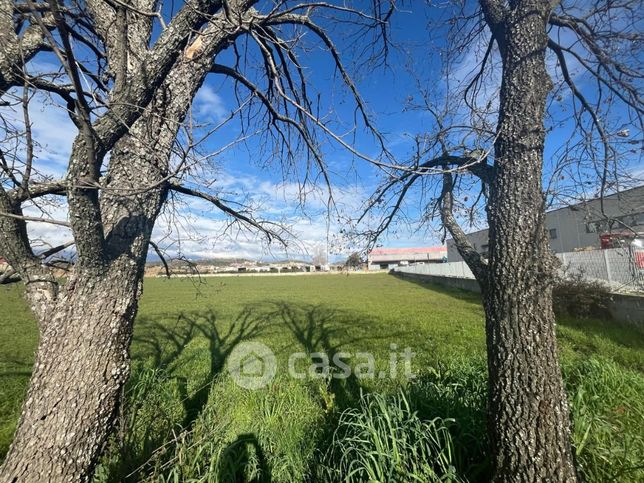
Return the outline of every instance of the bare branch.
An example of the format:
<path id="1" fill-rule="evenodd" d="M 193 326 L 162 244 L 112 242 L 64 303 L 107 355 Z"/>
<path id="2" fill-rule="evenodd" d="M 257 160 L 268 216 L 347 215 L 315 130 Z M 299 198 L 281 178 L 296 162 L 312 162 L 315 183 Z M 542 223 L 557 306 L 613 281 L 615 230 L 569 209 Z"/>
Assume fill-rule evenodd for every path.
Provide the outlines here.
<path id="1" fill-rule="evenodd" d="M 164 267 L 166 278 L 170 278 L 171 275 L 170 272 L 168 264 L 163 254 L 157 244 L 151 240 L 150 239 L 149 244 L 152 248 L 153 248 L 157 255 L 160 259 Z"/>
<path id="2" fill-rule="evenodd" d="M 31 183 L 26 191 L 22 189 L 13 190 L 8 192 L 9 195 L 13 202 L 23 202 L 29 199 L 33 199 L 52 194 L 60 195 L 64 195 L 67 188 L 67 184 L 65 180 L 58 180 L 56 181 L 43 182 L 35 183 Z"/>
<path id="3" fill-rule="evenodd" d="M 5 212 L 0 212 L 0 217 L 4 217 L 11 218 L 18 220 L 35 222 L 39 222 L 57 225 L 67 227 L 71 227 L 70 223 L 64 221 L 47 218 L 35 217 L 28 216 Z"/>
<path id="4" fill-rule="evenodd" d="M 440 201 L 442 222 L 446 229 L 450 232 L 459 252 L 476 277 L 483 288 L 486 282 L 487 266 L 487 261 L 476 251 L 453 215 L 453 177 L 451 173 L 445 173 L 443 176 L 443 186 Z"/>
<path id="5" fill-rule="evenodd" d="M 203 199 L 213 204 L 224 213 L 245 224 L 258 230 L 264 234 L 269 241 L 276 240 L 283 245 L 287 245 L 286 240 L 277 232 L 266 226 L 276 225 L 274 223 L 258 221 L 250 216 L 232 208 L 224 203 L 219 197 L 174 183 L 170 183 L 170 189 L 179 193 Z"/>
<path id="6" fill-rule="evenodd" d="M 46 250 L 38 255 L 41 259 L 46 259 L 72 246 L 76 243 L 73 239 L 62 244 L 53 247 Z"/>

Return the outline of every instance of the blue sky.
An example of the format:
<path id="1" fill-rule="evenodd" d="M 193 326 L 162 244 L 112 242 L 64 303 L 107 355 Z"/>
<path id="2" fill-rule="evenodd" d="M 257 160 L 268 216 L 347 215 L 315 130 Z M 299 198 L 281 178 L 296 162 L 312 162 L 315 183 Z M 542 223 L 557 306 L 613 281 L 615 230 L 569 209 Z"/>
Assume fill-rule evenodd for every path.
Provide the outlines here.
<path id="1" fill-rule="evenodd" d="M 196 182 L 207 181 L 211 190 L 223 197 L 251 204 L 257 208 L 256 217 L 282 222 L 291 227 L 294 236 L 288 249 L 266 243 L 254 233 L 243 230 L 224 231 L 226 219 L 205 202 L 186 200 L 171 214 L 162 214 L 153 237 L 170 253 L 196 258 L 218 257 L 303 258 L 318 246 L 329 246 L 335 260 L 362 246 L 349 244 L 339 233 L 360 213 L 364 202 L 377 187 L 381 172 L 327 138 L 322 148 L 330 174 L 337 211 L 329 213 L 326 208 L 326 192 L 323 187 L 307 186 L 305 200 L 300 197 L 303 166 L 285 172 L 280 160 L 265 150 L 260 137 L 253 136 L 215 156 Z M 348 30 L 335 27 L 331 34 L 367 105 L 372 122 L 385 136 L 389 151 L 401 162 L 410 158 L 414 136 L 437 128 L 427 112 L 409 107 L 422 103 L 423 96 L 439 99 L 446 93 L 448 79 L 451 86 L 468 81 L 475 71 L 487 43 L 487 33 L 482 34 L 454 60 L 449 78 L 443 72 L 439 51 L 445 47 L 447 24 L 441 20 L 450 14 L 444 9 L 428 9 L 424 2 L 408 2 L 392 16 L 391 38 L 395 47 L 390 50 L 387 68 L 361 63 L 359 46 L 369 39 L 347 38 Z M 311 99 L 319 94 L 321 113 L 336 120 L 332 125 L 337 133 L 352 132 L 342 139 L 367 156 L 377 156 L 378 148 L 373 137 L 362 126 L 352 131 L 355 104 L 332 64 L 331 58 L 310 35 L 303 40 L 310 50 L 301 56 L 309 84 Z M 30 109 L 35 135 L 40 143 L 40 170 L 59 177 L 63 172 L 75 130 L 65 113 L 54 101 L 38 97 Z M 211 74 L 195 98 L 191 118 L 201 133 L 221 122 L 238 106 L 230 81 Z M 423 216 L 425 201 L 421 189 L 411 193 L 403 211 L 404 216 L 379 243 L 388 246 L 415 246 L 440 244 L 441 234 L 439 223 L 429 223 L 420 228 L 416 221 Z M 566 88 L 553 95 L 552 128 L 547 141 L 544 183 L 548 182 L 552 173 L 551 162 L 562 143 L 574 137 L 571 122 L 565 120 L 570 113 L 570 95 Z M 202 153 L 217 153 L 240 135 L 240 123 L 233 119 L 202 144 Z M 593 196 L 597 185 L 590 170 L 584 168 L 585 186 L 562 173 L 559 186 L 573 185 L 575 194 Z M 59 227 L 41 224 L 29 227 L 34 237 L 47 238 L 52 244 L 70 236 Z M 499 78 L 492 70 L 478 99 L 483 104 L 496 102 Z M 592 98 L 593 86 L 574 64 L 570 68 L 582 91 Z M 625 169 L 642 177 L 640 153 L 625 157 Z M 50 208 L 53 217 L 66 218 L 65 205 Z M 217 57 L 218 62 L 231 66 L 232 56 L 230 50 Z M 615 112 L 613 129 L 624 129 L 620 112 Z M 628 125 L 635 139 L 641 139 L 641 133 Z M 251 78 L 255 67 L 252 63 L 245 70 Z M 555 74 L 555 61 L 549 57 L 549 66 Z M 473 227 L 480 227 L 484 221 L 478 218 Z M 46 57 L 35 60 L 40 63 L 51 61 Z M 426 190 L 424 196 L 434 194 Z"/>

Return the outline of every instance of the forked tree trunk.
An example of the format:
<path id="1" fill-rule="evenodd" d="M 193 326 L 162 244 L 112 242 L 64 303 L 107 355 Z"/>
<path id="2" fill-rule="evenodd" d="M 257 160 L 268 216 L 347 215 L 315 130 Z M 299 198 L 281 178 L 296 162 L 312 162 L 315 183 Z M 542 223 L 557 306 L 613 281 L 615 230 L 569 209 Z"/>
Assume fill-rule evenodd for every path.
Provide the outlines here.
<path id="1" fill-rule="evenodd" d="M 495 165 L 488 198 L 489 244 L 489 264 L 483 288 L 486 320 L 489 379 L 489 427 L 497 481 L 556 482 L 577 480 L 570 440 L 570 417 L 558 359 L 552 299 L 552 289 L 555 267 L 545 228 L 545 206 L 541 183 L 545 134 L 544 117 L 546 98 L 551 88 L 551 81 L 545 67 L 546 25 L 550 8 L 547 1 L 518 1 L 522 5 L 509 13 L 500 47 L 503 63 L 498 136 L 495 146 Z"/>
<path id="2" fill-rule="evenodd" d="M 106 189 L 101 196 L 102 220 L 106 235 L 106 256 L 104 273 L 85 273 L 81 270 L 63 287 L 54 307 L 50 309 L 51 319 L 41 321 L 41 336 L 29 391 L 12 445 L 0 473 L 2 479 L 19 482 L 62 481 L 86 481 L 91 478 L 101 450 L 113 426 L 121 392 L 129 374 L 129 348 L 132 336 L 132 326 L 142 288 L 142 280 L 148 245 L 154 224 L 167 193 L 163 183 L 168 175 L 168 162 L 179 125 L 185 116 L 191 100 L 202 82 L 212 62 L 210 55 L 191 63 L 179 61 L 155 96 L 147 111 L 113 149 L 108 172 L 104 178 Z M 219 50 L 224 44 L 223 37 L 210 48 Z"/>
<path id="3" fill-rule="evenodd" d="M 138 270 L 115 270 L 107 272 L 103 278 L 76 276 L 63 287 L 56 305 L 50 313 L 51 319 L 42 321 L 42 330 L 30 386 L 13 442 L 2 468 L 3 482 L 86 481 L 90 478 L 100 451 L 108 436 L 123 386 L 129 374 L 129 350 L 132 334 L 132 324 L 141 290 L 141 275 Z"/>

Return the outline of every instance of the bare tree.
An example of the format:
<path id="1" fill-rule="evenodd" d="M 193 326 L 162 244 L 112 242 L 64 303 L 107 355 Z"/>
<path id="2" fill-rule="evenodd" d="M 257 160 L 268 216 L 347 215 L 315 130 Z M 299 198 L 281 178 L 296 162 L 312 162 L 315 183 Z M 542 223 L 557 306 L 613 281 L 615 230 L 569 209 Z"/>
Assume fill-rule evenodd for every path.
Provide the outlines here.
<path id="1" fill-rule="evenodd" d="M 186 0 L 176 14 L 155 0 L 18 1 L 0 0 L 0 88 L 5 104 L 17 103 L 25 108 L 25 123 L 14 133 L 5 122 L 5 140 L 17 139 L 22 148 L 9 152 L 4 142 L 0 157 L 0 253 L 24 282 L 26 296 L 39 323 L 40 338 L 30 385 L 14 440 L 0 471 L 2 481 L 89 481 L 117 411 L 121 391 L 129 373 L 129 349 L 152 229 L 166 201 L 175 196 L 198 197 L 237 221 L 280 241 L 282 234 L 278 226 L 255 219 L 252 212 L 228 203 L 211 190 L 199 186 L 189 167 L 199 159 L 189 157 L 199 143 L 188 136 L 180 150 L 175 143 L 193 99 L 208 74 L 225 76 L 234 82 L 238 93 L 240 122 L 245 132 L 255 120 L 285 168 L 299 159 L 308 159 L 306 173 L 319 172 L 328 184 L 318 137 L 325 136 L 344 144 L 341 136 L 335 135 L 308 95 L 308 81 L 300 60 L 304 31 L 328 52 L 368 129 L 372 129 L 360 97 L 324 25 L 336 16 L 349 26 L 382 38 L 388 11 L 377 2 L 373 15 L 332 3 L 267 2 L 265 14 L 254 8 L 255 0 Z M 32 92 L 46 93 L 63 102 L 78 131 L 63 179 L 52 179 L 38 172 L 28 114 Z M 73 241 L 37 254 L 27 233 L 27 222 L 52 223 L 70 228 Z M 24 215 L 24 204 L 38 204 L 53 196 L 66 198 L 70 221 Z M 62 285 L 47 260 L 74 244 L 76 260 Z M 61 68 L 29 74 L 35 68 L 28 62 L 42 51 Z M 231 47 L 237 60 L 232 66 L 216 62 L 214 56 Z M 257 57 L 247 54 L 252 47 Z"/>
<path id="2" fill-rule="evenodd" d="M 423 222 L 437 214 L 481 286 L 485 308 L 489 382 L 489 429 L 495 481 L 577 481 L 570 435 L 570 416 L 558 359 L 552 299 L 552 288 L 557 262 L 551 252 L 544 222 L 546 203 L 559 193 L 582 195 L 589 181 L 602 193 L 619 188 L 620 174 L 634 144 L 641 148 L 643 102 L 639 94 L 642 76 L 640 65 L 642 9 L 638 1 L 553 2 L 546 0 L 479 0 L 477 8 L 463 1 L 435 12 L 448 30 L 436 26 L 438 34 L 448 37 L 444 53 L 446 90 L 427 88 L 420 107 L 434 116 L 435 131 L 417 135 L 414 158 L 407 164 L 379 164 L 386 178 L 369 202 L 367 213 L 380 212 L 380 224 L 367 233 L 373 240 L 386 231 L 395 219 L 406 219 L 410 212 L 405 203 L 420 200 Z M 484 208 L 489 229 L 488 254 L 482 254 L 470 243 L 459 223 L 476 214 Z M 544 191 L 544 146 L 549 128 L 567 130 L 549 169 L 548 189 Z M 466 82 L 460 84 L 449 75 L 468 53 L 475 52 L 478 44 L 482 47 Z M 569 67 L 573 63 L 580 73 L 576 77 Z"/>
<path id="3" fill-rule="evenodd" d="M 314 247 L 312 258 L 313 265 L 318 265 L 322 266 L 328 264 L 327 254 L 325 246 L 321 244 L 319 244 Z"/>

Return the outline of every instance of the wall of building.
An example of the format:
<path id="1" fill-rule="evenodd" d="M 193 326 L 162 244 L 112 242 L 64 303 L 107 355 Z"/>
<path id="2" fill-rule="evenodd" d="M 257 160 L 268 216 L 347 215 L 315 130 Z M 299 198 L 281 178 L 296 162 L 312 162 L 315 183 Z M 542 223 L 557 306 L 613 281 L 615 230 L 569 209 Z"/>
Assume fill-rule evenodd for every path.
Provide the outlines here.
<path id="1" fill-rule="evenodd" d="M 379 263 L 371 262 L 369 263 L 368 264 L 368 270 L 370 271 L 385 270 L 391 270 L 396 268 L 399 266 L 399 262 L 383 262 Z"/>
<path id="2" fill-rule="evenodd" d="M 555 253 L 570 252 L 583 248 L 600 248 L 599 234 L 611 230 L 621 230 L 625 227 L 616 221 L 609 227 L 602 213 L 602 203 L 598 198 L 581 204 L 550 211 L 546 215 L 546 227 L 550 235 L 550 246 Z M 621 219 L 622 222 L 636 231 L 644 231 L 644 186 L 627 190 L 616 195 L 605 196 L 603 203 L 605 215 L 611 218 Z M 482 230 L 467 235 L 469 239 L 479 253 L 487 253 L 488 230 Z M 450 238 L 447 242 L 448 261 L 463 261 L 453 241 Z"/>
<path id="3" fill-rule="evenodd" d="M 367 255 L 368 270 L 374 270 L 391 269 L 400 266 L 417 264 L 440 263 L 444 262 L 447 255 L 447 251 L 446 247 L 440 246 L 435 247 L 415 248 L 376 248 Z"/>
<path id="4" fill-rule="evenodd" d="M 390 270 L 399 267 L 405 267 L 409 266 L 420 267 L 427 265 L 444 265 L 444 259 L 438 260 L 420 260 L 422 261 L 405 259 L 403 260 L 380 261 L 368 260 L 368 270 Z"/>
<path id="5" fill-rule="evenodd" d="M 488 236 L 488 229 L 472 233 L 467 235 L 467 237 L 479 253 L 487 253 L 487 244 L 489 243 Z M 462 262 L 463 259 L 457 249 L 453 239 L 447 239 L 448 262 Z"/>

